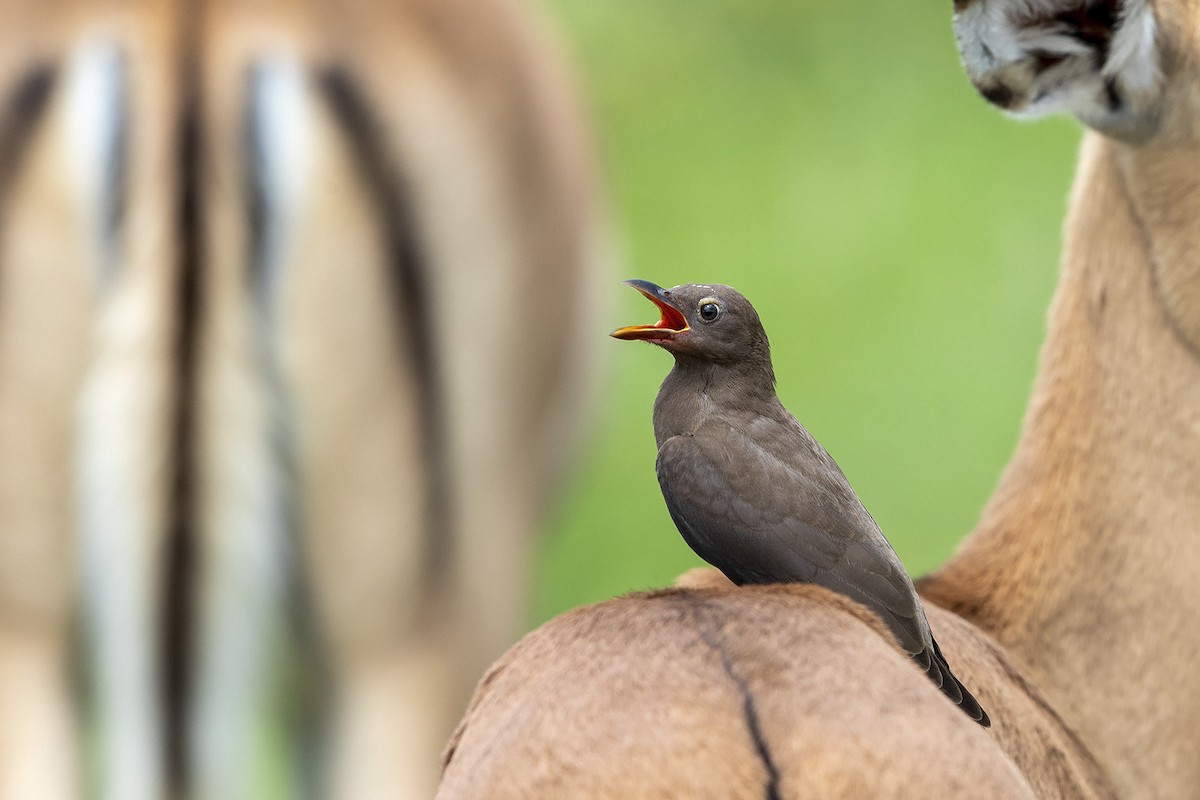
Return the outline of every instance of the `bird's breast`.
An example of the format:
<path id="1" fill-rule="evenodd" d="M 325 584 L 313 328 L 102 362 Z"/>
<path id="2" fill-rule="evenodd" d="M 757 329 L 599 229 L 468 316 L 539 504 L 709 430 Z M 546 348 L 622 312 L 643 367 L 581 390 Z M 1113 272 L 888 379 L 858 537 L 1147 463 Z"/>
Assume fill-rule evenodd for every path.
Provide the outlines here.
<path id="1" fill-rule="evenodd" d="M 719 415 L 719 410 L 709 395 L 703 392 L 684 393 L 661 391 L 656 399 L 653 416 L 656 439 L 659 446 L 672 436 L 693 435 L 707 422 Z"/>

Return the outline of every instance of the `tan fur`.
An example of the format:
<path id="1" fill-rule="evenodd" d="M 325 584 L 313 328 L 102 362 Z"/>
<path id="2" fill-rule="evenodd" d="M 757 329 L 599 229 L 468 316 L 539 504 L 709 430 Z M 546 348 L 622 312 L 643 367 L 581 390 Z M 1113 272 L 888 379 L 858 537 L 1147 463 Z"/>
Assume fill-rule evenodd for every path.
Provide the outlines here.
<path id="1" fill-rule="evenodd" d="M 0 240 L 0 265 L 19 258 L 36 260 L 41 270 L 0 270 L 0 455 L 0 685 L 0 797 L 65 797 L 76 788 L 77 770 L 67 689 L 66 651 L 74 573 L 70 542 L 70 422 L 73 412 L 72 396 L 82 383 L 87 320 L 91 311 L 80 243 L 48 227 L 71 203 L 56 175 L 61 168 L 49 143 L 30 153 L 30 160 L 13 185 L 27 189 L 7 201 L 6 216 L 16 222 Z"/>
<path id="2" fill-rule="evenodd" d="M 0 206 L 0 709 L 0 798 L 68 798 L 79 788 L 66 658 L 73 603 L 80 598 L 97 723 L 98 794 L 125 800 L 163 796 L 160 634 L 181 406 L 192 423 L 186 518 L 193 529 L 194 616 L 188 642 L 190 770 L 197 797 L 250 797 L 279 652 L 296 636 L 311 639 L 301 654 L 326 698 L 327 759 L 303 767 L 338 797 L 419 797 L 433 794 L 438 752 L 483 668 L 510 642 L 520 623 L 530 536 L 568 458 L 587 388 L 603 245 L 587 136 L 559 55 L 524 5 L 514 0 L 93 2 L 5 0 L 0 9 L 0 101 L 39 58 L 61 72 Z M 383 168 L 395 171 L 427 283 L 449 492 L 446 557 L 434 571 L 429 550 L 428 462 L 413 345 L 402 333 L 378 198 L 320 81 L 329 68 L 348 76 L 368 112 Z M 95 42 L 123 54 L 128 105 L 127 204 L 114 285 L 96 285 L 99 253 L 81 171 L 71 159 L 68 76 L 77 55 Z M 261 303 L 248 250 L 247 81 L 264 64 L 283 112 L 265 114 L 269 144 L 291 142 L 276 176 L 286 197 L 273 197 L 269 304 Z M 199 251 L 194 328 L 181 332 L 179 122 L 192 79 L 199 98 Z M 180 334 L 193 350 L 194 383 L 178 373 Z M 306 634 L 285 630 L 287 618 L 309 612 Z"/>
<path id="3" fill-rule="evenodd" d="M 68 637 L 81 582 L 95 592 L 121 595 L 108 609 L 119 607 L 126 623 L 120 639 L 94 651 L 88 682 L 109 695 L 96 705 L 101 728 L 122 733 L 101 739 L 98 756 L 105 764 L 99 784 L 121 783 L 133 799 L 158 783 L 156 739 L 154 651 L 149 639 L 158 624 L 159 563 L 166 505 L 165 438 L 169 383 L 164 364 L 173 333 L 166 302 L 173 280 L 163 261 L 172 257 L 170 221 L 159 211 L 170 199 L 171 186 L 160 178 L 165 143 L 160 119 L 148 114 L 130 122 L 130 134 L 141 144 L 139 173 L 130 177 L 131 201 L 126 213 L 138 236 L 130 240 L 121 281 L 101 304 L 96 285 L 104 260 L 96 238 L 96 211 L 80 188 L 75 140 L 79 131 L 69 107 L 76 85 L 72 53 L 95 32 L 75 9 L 17 1 L 3 6 L 1 94 L 7 102 L 37 65 L 55 65 L 57 76 L 36 127 L 28 130 L 21 158 L 6 176 L 0 254 L 0 545 L 0 730 L 0 797 L 71 797 L 81 785 L 75 713 L 69 687 Z M 130 58 L 148 65 L 134 89 L 150 105 L 162 107 L 167 90 L 154 76 L 162 73 L 163 20 L 156 3 L 129 4 L 105 17 L 105 34 L 127 39 Z M 127 509 L 119 519 L 90 519 L 91 533 L 83 533 L 79 509 L 91 499 Z M 91 606 L 83 608 L 88 639 L 112 628 L 115 615 Z M 121 442 L 122 450 L 98 453 L 90 444 L 98 438 Z M 123 552 L 84 579 L 84 562 L 96 566 Z M 80 552 L 82 539 L 91 539 L 91 555 Z M 99 428 L 86 422 L 99 416 L 107 421 Z"/>
<path id="4" fill-rule="evenodd" d="M 525 638 L 489 671 L 447 751 L 441 798 L 766 797 L 1007 797 L 1109 797 L 1100 773 L 989 638 L 932 607 L 930 621 L 996 723 L 989 732 L 962 716 L 901 653 L 878 620 L 843 597 L 817 587 L 799 586 L 676 589 L 624 598 L 567 613 Z M 753 742 L 746 703 L 752 704 L 760 734 L 778 774 L 775 795 L 768 794 L 769 770 Z"/>
<path id="5" fill-rule="evenodd" d="M 730 681 L 720 677 L 722 660 L 741 675 L 771 674 L 772 680 L 747 680 L 762 718 L 787 717 L 767 738 L 781 776 L 778 797 L 1036 796 L 1041 797 L 1189 797 L 1200 783 L 1200 677 L 1195 622 L 1200 612 L 1200 294 L 1196 255 L 1200 241 L 1200 144 L 1197 127 L 1195 3 L 1161 2 L 1153 6 L 1166 83 L 1104 119 L 1127 142 L 1088 133 L 1071 202 L 1062 271 L 1037 381 L 1018 448 L 975 533 L 947 565 L 919 584 L 931 624 L 950 662 L 993 717 L 991 732 L 974 729 L 843 604 L 812 589 L 730 589 L 711 575 L 687 574 L 684 589 L 661 596 L 639 596 L 573 612 L 529 636 L 488 673 L 448 753 L 441 798 L 482 796 L 475 781 L 492 780 L 487 796 L 553 797 L 555 781 L 583 788 L 571 796 L 667 796 L 678 786 L 686 796 L 763 796 L 762 759 L 744 744 L 744 716 L 728 700 Z M 1088 119 L 1098 100 L 1062 90 Z M 695 642 L 712 630 L 720 631 L 722 655 Z M 987 88 L 995 78 L 984 59 L 972 77 Z M 864 738 L 895 723 L 893 735 Z M 1040 6 L 1068 7 L 1070 2 L 1039 0 Z M 958 2 L 959 13 L 982 6 Z"/>

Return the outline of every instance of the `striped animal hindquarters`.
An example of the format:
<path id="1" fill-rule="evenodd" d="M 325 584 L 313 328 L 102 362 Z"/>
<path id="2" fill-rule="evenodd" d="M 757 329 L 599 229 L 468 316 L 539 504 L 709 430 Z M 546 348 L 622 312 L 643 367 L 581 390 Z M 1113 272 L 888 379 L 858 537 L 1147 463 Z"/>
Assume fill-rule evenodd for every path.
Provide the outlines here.
<path id="1" fill-rule="evenodd" d="M 441 747 L 480 672 L 518 632 L 531 533 L 568 455 L 588 377 L 601 235 L 587 138 L 557 55 L 523 8 L 508 0 L 235 3 L 133 0 L 106 5 L 3 0 L 0 31 L 0 709 L 0 799 L 77 797 L 84 783 L 110 798 L 253 797 L 270 730 L 316 720 L 322 756 L 296 760 L 296 779 L 343 797 L 431 795 Z M 74 675 L 81 679 L 91 766 L 76 751 Z"/>

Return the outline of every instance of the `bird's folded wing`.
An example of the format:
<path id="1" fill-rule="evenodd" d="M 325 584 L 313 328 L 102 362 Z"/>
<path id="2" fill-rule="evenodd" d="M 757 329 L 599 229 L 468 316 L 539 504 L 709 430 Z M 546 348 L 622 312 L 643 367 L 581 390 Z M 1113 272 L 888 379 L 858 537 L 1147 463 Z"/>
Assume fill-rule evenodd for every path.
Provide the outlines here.
<path id="1" fill-rule="evenodd" d="M 657 473 L 670 514 L 686 540 L 700 556 L 738 583 L 810 582 L 842 593 L 874 610 L 894 632 L 904 650 L 916 654 L 927 648 L 928 627 L 911 583 L 898 558 L 850 489 L 840 471 L 831 480 L 811 458 L 770 452 L 776 448 L 760 446 L 735 429 L 724 427 L 706 427 L 693 436 L 676 436 L 663 443 L 658 454 Z"/>

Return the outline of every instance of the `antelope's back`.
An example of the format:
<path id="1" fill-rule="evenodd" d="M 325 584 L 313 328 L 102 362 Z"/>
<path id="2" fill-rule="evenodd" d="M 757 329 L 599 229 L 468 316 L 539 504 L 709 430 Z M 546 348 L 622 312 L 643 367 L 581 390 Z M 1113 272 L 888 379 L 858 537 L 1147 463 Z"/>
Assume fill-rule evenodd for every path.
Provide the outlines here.
<path id="1" fill-rule="evenodd" d="M 687 587 L 637 594 L 567 612 L 526 636 L 486 673 L 447 750 L 439 798 L 495 798 L 720 797 L 725 798 L 1114 797 L 1102 770 L 995 642 L 963 620 L 928 604 L 931 626 L 992 713 L 993 729 L 975 726 L 912 663 L 877 617 L 843 596 L 807 583 L 733 588 L 699 570 L 680 581 Z"/>

